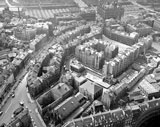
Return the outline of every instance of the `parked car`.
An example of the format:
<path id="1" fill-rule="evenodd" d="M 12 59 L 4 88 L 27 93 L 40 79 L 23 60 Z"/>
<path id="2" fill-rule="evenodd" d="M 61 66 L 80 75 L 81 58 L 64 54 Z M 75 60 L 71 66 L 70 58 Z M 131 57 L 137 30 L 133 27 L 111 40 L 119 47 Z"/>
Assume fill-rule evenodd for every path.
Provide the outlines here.
<path id="1" fill-rule="evenodd" d="M 24 110 L 24 107 L 20 106 L 20 107 L 16 109 L 13 113 L 12 117 L 14 117 Z"/>
<path id="2" fill-rule="evenodd" d="M 0 111 L 0 117 L 3 113 L 3 111 Z"/>
<path id="3" fill-rule="evenodd" d="M 22 106 L 24 106 L 24 102 L 22 101 L 21 101 L 18 103 Z"/>
<path id="4" fill-rule="evenodd" d="M 12 114 L 11 118 L 13 119 L 14 118 L 14 114 Z"/>
<path id="5" fill-rule="evenodd" d="M 15 96 L 15 94 L 13 93 L 11 95 L 13 99 Z"/>

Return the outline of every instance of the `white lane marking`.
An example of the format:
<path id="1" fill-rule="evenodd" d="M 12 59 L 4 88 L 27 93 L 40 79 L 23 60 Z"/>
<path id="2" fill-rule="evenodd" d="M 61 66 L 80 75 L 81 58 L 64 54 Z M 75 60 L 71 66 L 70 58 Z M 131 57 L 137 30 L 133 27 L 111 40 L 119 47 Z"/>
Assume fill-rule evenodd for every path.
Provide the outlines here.
<path id="1" fill-rule="evenodd" d="M 12 104 L 12 101 L 6 110 L 5 113 L 8 111 Z"/>

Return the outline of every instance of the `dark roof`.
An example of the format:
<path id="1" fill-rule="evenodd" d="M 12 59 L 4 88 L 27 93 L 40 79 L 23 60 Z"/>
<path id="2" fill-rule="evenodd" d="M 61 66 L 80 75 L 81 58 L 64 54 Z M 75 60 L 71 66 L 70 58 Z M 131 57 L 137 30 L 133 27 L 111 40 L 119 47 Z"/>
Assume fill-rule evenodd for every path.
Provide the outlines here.
<path id="1" fill-rule="evenodd" d="M 94 118 L 94 123 L 100 123 L 101 121 L 101 124 L 103 119 L 102 116 L 104 116 L 100 114 L 96 114 L 92 117 Z"/>
<path id="2" fill-rule="evenodd" d="M 74 120 L 75 127 L 83 127 L 83 123 L 82 118 L 81 118 Z"/>
<path id="3" fill-rule="evenodd" d="M 54 110 L 57 111 L 58 111 L 58 112 L 61 117 L 69 115 L 69 113 L 73 111 L 80 106 L 80 104 L 79 100 L 83 97 L 85 97 L 80 93 L 76 94 L 76 95 L 71 97 L 67 99 L 57 106 Z"/>
<path id="4" fill-rule="evenodd" d="M 128 108 L 124 111 L 125 113 L 125 119 L 129 119 L 132 118 L 132 112 L 130 108 Z"/>
<path id="5" fill-rule="evenodd" d="M 111 119 L 112 121 L 112 116 L 110 112 L 105 113 L 107 112 L 101 114 L 105 114 L 103 115 L 106 121 L 108 121 L 108 123 L 112 122 Z"/>
<path id="6" fill-rule="evenodd" d="M 53 86 L 53 90 L 52 88 L 51 91 L 54 95 L 55 99 L 61 97 L 62 96 L 72 89 L 73 88 L 69 85 L 64 84 L 66 83 L 60 83 L 54 87 Z"/>
<path id="7" fill-rule="evenodd" d="M 140 104 L 141 111 L 143 112 L 147 110 L 148 108 L 147 104 L 145 103 L 141 103 L 143 104 Z"/>

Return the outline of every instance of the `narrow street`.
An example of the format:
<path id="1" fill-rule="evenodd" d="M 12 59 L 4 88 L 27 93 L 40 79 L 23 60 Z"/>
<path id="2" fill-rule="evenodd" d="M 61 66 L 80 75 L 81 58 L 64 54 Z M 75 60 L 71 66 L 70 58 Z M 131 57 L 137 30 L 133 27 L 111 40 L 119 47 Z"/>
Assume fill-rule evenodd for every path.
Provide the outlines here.
<path id="1" fill-rule="evenodd" d="M 43 123 L 41 118 L 39 116 L 36 110 L 36 105 L 34 101 L 29 97 L 29 93 L 27 91 L 27 86 L 26 88 L 27 83 L 27 79 L 28 73 L 27 73 L 15 91 L 15 97 L 10 99 L 6 104 L 4 108 L 2 109 L 4 113 L 3 114 L 0 118 L 0 124 L 4 123 L 8 123 L 10 122 L 12 118 L 11 118 L 13 113 L 15 110 L 16 109 L 20 106 L 19 103 L 21 101 L 25 102 L 24 103 L 24 106 L 28 108 L 30 112 L 31 117 L 32 117 L 35 122 L 37 126 L 38 127 L 45 127 Z"/>
<path id="2" fill-rule="evenodd" d="M 14 91 L 15 92 L 15 96 L 14 98 L 10 97 L 7 101 L 7 102 L 3 107 L 1 110 L 3 111 L 2 117 L 1 115 L 0 118 L 0 126 L 3 122 L 4 123 L 8 124 L 11 120 L 12 115 L 15 110 L 16 109 L 20 106 L 19 102 L 22 101 L 24 102 L 24 106 L 28 108 L 30 112 L 30 115 L 35 123 L 36 126 L 39 127 L 46 127 L 46 126 L 43 121 L 43 120 L 38 112 L 36 104 L 34 100 L 31 100 L 30 94 L 29 94 L 26 86 L 27 84 L 27 79 L 28 73 L 27 68 L 31 66 L 29 62 L 29 64 L 22 72 L 19 77 L 23 76 L 26 72 L 27 70 L 27 74 L 23 77 L 19 84 L 18 80 L 17 82 L 16 82 L 18 86 Z M 31 59 L 31 60 L 37 58 L 43 50 L 47 50 L 51 45 L 55 44 L 55 43 L 51 38 L 46 45 L 41 49 L 37 52 L 34 53 Z"/>

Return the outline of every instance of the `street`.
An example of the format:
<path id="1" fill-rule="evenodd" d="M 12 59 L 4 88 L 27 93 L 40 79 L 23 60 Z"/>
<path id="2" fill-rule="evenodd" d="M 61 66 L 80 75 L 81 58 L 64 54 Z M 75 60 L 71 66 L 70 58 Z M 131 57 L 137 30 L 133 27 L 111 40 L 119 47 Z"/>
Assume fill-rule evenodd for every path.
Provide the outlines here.
<path id="1" fill-rule="evenodd" d="M 27 80 L 28 72 L 22 79 L 20 83 L 18 83 L 18 87 L 14 90 L 15 94 L 15 97 L 13 98 L 10 97 L 7 101 L 8 102 L 4 105 L 2 109 L 3 113 L 1 117 L 0 115 L 0 126 L 3 122 L 4 123 L 8 124 L 11 120 L 11 117 L 13 113 L 15 110 L 16 109 L 20 106 L 19 103 L 21 101 L 25 102 L 24 103 L 24 106 L 28 108 L 30 112 L 30 115 L 33 119 L 37 127 L 46 127 L 46 126 L 43 121 L 37 110 L 37 107 L 35 102 L 33 101 L 35 100 L 31 100 L 30 94 L 27 91 L 27 86 L 26 88 L 27 82 Z M 46 45 L 41 49 L 37 52 L 34 53 L 32 58 L 30 59 L 34 59 L 38 57 L 42 52 L 42 51 L 46 50 L 50 47 L 52 47 L 50 46 L 56 43 L 51 39 L 50 39 L 47 44 L 48 45 Z M 27 69 L 27 66 L 26 69 L 23 70 L 23 73 L 20 74 L 23 75 Z M 32 65 L 28 65 L 29 68 Z"/>
<path id="2" fill-rule="evenodd" d="M 142 5 L 137 3 L 137 2 L 133 0 L 129 0 L 132 4 L 144 9 L 144 10 L 156 13 L 157 14 L 159 14 L 159 12 L 152 9 L 146 7 Z"/>
<path id="3" fill-rule="evenodd" d="M 35 102 L 31 100 L 27 91 L 26 84 L 27 86 L 27 80 L 28 72 L 20 83 L 18 87 L 16 88 L 15 93 L 15 97 L 8 100 L 8 101 L 2 110 L 3 111 L 3 115 L 0 118 L 0 126 L 3 123 L 9 123 L 11 121 L 11 117 L 15 109 L 16 109 L 20 106 L 19 103 L 21 101 L 25 102 L 24 103 L 24 106 L 28 108 L 30 112 L 31 117 L 32 117 L 35 122 L 37 126 L 38 127 L 44 127 L 44 125 L 41 118 L 39 116 L 36 110 L 36 106 Z"/>

